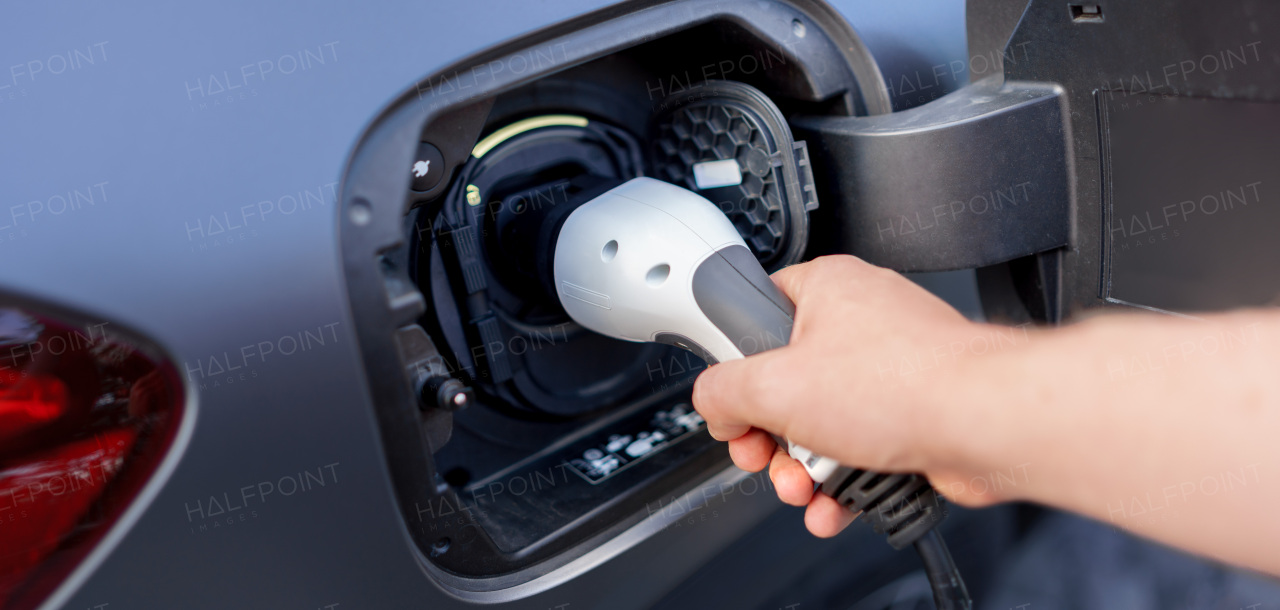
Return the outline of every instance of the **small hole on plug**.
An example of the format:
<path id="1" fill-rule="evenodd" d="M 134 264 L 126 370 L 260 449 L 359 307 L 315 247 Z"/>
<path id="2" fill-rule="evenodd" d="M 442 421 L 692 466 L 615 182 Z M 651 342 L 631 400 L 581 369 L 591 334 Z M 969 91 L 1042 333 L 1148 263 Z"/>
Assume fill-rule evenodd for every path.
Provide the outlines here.
<path id="1" fill-rule="evenodd" d="M 670 272 L 670 266 L 666 264 L 660 264 L 650 269 L 646 276 L 646 283 L 651 287 L 656 287 L 660 286 L 668 279 Z"/>
<path id="2" fill-rule="evenodd" d="M 604 247 L 601 253 L 601 257 L 604 262 L 609 262 L 616 256 L 618 249 L 618 242 L 615 240 L 610 240 Z"/>

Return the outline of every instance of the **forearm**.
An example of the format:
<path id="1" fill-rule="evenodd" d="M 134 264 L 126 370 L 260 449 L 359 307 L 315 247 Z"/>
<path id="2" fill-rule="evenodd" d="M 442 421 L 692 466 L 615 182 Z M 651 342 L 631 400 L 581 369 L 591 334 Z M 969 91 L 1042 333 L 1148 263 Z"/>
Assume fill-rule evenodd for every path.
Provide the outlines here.
<path id="1" fill-rule="evenodd" d="M 1280 557 L 1271 548 L 1280 538 L 1280 522 L 1270 512 L 1280 501 L 1280 314 L 1257 311 L 1210 316 L 1204 322 L 1152 316 L 1103 316 L 1065 328 L 1031 333 L 1025 344 L 967 360 L 932 387 L 943 459 L 958 466 L 938 486 L 957 490 L 961 500 L 1023 499 L 1069 509 L 1185 549 L 1280 574 Z M 991 497 L 979 497 L 979 481 Z"/>

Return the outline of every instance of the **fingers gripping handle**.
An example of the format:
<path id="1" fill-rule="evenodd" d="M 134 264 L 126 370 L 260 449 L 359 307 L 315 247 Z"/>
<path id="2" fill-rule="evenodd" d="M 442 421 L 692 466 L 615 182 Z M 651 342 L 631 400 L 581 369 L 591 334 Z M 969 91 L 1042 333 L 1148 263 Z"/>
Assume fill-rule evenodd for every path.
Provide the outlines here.
<path id="1" fill-rule="evenodd" d="M 731 246 L 718 250 L 699 266 L 692 278 L 694 299 L 703 313 L 728 341 L 717 341 L 719 353 L 709 354 L 713 360 L 729 360 L 783 346 L 789 341 L 795 306 L 784 296 L 744 246 Z M 800 462 L 823 493 L 858 513 L 879 532 L 886 534 L 891 545 L 899 549 L 913 543 L 935 526 L 945 513 L 936 494 L 922 476 L 914 474 L 885 475 L 841 466 L 836 462 L 783 439 L 778 439 L 780 445 L 787 446 L 789 455 Z"/>
<path id="2" fill-rule="evenodd" d="M 728 340 L 729 347 L 720 347 L 713 354 L 702 348 L 700 355 L 712 361 L 733 360 L 786 345 L 789 341 L 794 318 L 794 305 L 775 285 L 750 251 L 742 245 L 733 245 L 718 250 L 699 265 L 692 278 L 692 287 L 695 300 L 705 316 Z M 780 444 L 787 446 L 789 455 L 800 462 L 815 482 L 823 483 L 840 464 L 791 442 L 779 439 Z"/>

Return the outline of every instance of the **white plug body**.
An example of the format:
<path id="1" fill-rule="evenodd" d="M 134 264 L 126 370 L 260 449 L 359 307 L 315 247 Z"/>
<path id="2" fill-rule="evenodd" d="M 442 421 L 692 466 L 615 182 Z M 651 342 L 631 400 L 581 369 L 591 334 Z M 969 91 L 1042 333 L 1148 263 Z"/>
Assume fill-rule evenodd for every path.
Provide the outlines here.
<path id="1" fill-rule="evenodd" d="M 668 343 L 692 350 L 711 362 L 744 358 L 746 340 L 757 347 L 764 337 L 779 337 L 778 346 L 787 342 L 790 330 L 790 314 L 785 314 L 786 330 L 779 333 L 774 327 L 780 311 L 768 300 L 782 297 L 752 256 L 745 262 L 746 244 L 727 217 L 710 201 L 686 189 L 650 178 L 635 178 L 574 209 L 559 229 L 553 260 L 554 283 L 561 303 L 574 321 L 595 332 L 627 341 Z M 839 464 L 788 442 L 789 453 L 802 463 L 816 482 L 823 482 Z M 748 298 L 718 298 L 725 287 Z M 742 276 L 737 271 L 746 265 L 755 267 Z M 745 333 L 743 328 L 757 328 L 760 332 Z M 771 289 L 777 296 L 764 296 Z"/>
<path id="2" fill-rule="evenodd" d="M 569 315 L 582 326 L 601 334 L 630 341 L 656 342 L 663 333 L 681 334 L 721 361 L 742 357 L 742 352 L 701 312 L 693 293 L 693 276 L 701 264 L 723 247 L 746 244 L 726 217 L 706 199 L 686 189 L 650 178 L 636 178 L 604 193 L 572 212 L 562 225 L 556 242 L 553 266 L 557 294 Z"/>

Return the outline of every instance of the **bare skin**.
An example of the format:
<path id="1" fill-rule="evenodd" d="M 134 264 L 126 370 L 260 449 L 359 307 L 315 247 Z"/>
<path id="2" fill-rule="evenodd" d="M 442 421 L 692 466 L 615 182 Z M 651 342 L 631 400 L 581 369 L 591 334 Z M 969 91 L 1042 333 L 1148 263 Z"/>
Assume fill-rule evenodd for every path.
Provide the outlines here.
<path id="1" fill-rule="evenodd" d="M 806 507 L 806 528 L 819 537 L 835 536 L 854 518 L 828 496 L 813 493 L 813 483 L 800 464 L 779 449 L 767 433 L 777 433 L 841 463 L 884 472 L 921 472 L 951 501 L 973 507 L 1014 500 L 1035 502 L 1079 513 L 1170 545 L 1245 567 L 1280 575 L 1280 521 L 1273 514 L 1280 501 L 1280 313 L 1273 310 L 1245 310 L 1190 319 L 1152 314 L 1106 313 L 1054 329 L 1010 328 L 968 321 L 951 307 L 897 273 L 845 256 L 832 256 L 788 268 L 774 274 L 774 281 L 798 305 L 790 345 L 742 360 L 713 365 L 697 379 L 692 400 L 716 439 L 727 441 L 735 464 L 754 473 L 767 467 L 782 502 Z"/>

